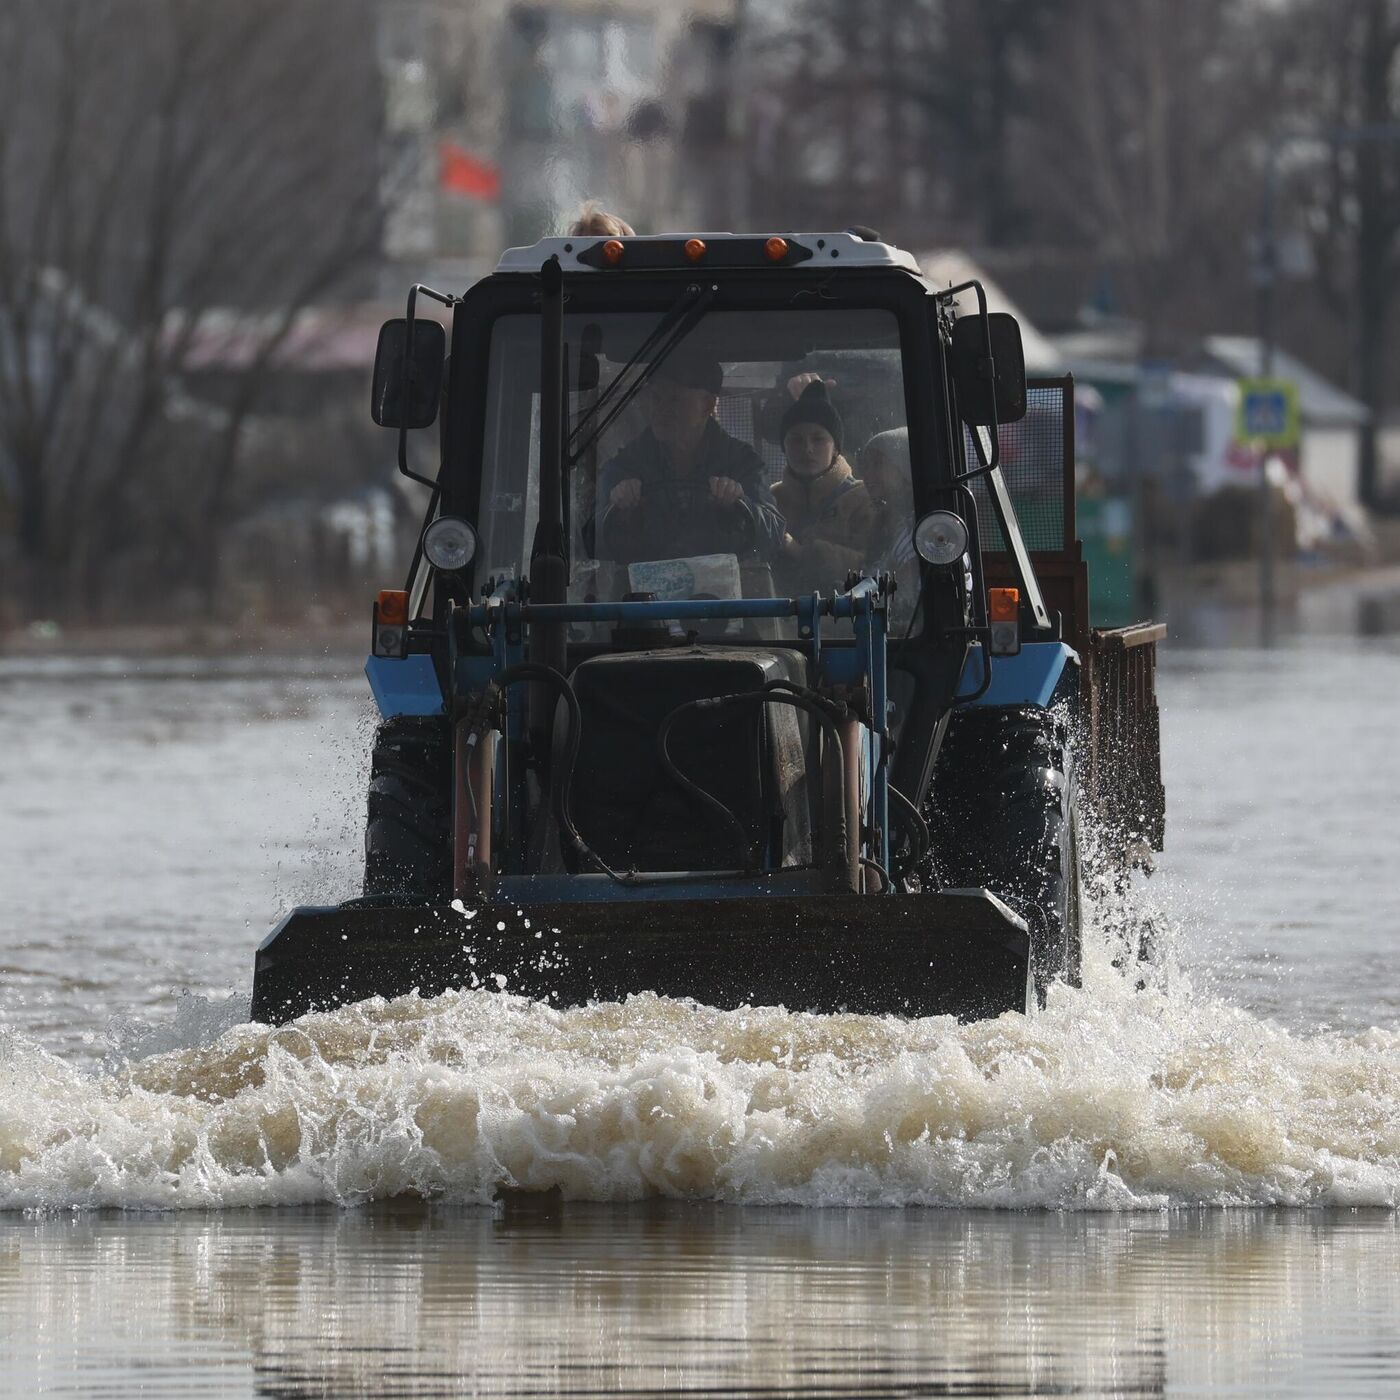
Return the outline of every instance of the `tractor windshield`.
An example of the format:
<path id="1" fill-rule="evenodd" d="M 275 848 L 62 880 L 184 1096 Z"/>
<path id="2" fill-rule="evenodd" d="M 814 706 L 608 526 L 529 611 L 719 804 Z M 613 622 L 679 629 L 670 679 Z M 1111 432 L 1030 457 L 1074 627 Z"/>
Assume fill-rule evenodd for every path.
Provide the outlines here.
<path id="1" fill-rule="evenodd" d="M 637 593 L 663 598 L 796 596 L 840 588 L 853 570 L 912 573 L 912 491 L 898 322 L 888 310 L 816 309 L 709 313 L 663 354 L 647 343 L 658 322 L 653 312 L 566 315 L 566 503 L 573 601 L 612 601 Z M 487 573 L 500 577 L 525 573 L 539 511 L 539 317 L 521 314 L 498 318 L 492 333 L 478 523 Z M 911 608 L 915 589 L 910 581 L 895 596 Z"/>

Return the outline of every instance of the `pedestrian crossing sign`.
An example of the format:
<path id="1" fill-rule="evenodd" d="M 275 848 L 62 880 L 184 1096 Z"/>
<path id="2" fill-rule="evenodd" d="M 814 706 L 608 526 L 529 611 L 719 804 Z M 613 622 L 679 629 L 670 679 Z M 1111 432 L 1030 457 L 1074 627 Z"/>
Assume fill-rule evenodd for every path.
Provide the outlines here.
<path id="1" fill-rule="evenodd" d="M 1292 380 L 1268 377 L 1242 378 L 1238 382 L 1237 438 L 1262 447 L 1285 449 L 1297 447 L 1300 433 L 1300 420 L 1297 387 Z"/>

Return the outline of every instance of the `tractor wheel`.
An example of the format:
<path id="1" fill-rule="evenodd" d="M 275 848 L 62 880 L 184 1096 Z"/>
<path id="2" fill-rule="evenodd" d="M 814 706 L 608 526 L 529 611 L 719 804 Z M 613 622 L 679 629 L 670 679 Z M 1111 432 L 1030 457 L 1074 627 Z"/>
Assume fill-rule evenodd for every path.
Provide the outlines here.
<path id="1" fill-rule="evenodd" d="M 1042 707 L 1019 707 L 971 708 L 955 712 L 938 756 L 926 809 L 933 846 L 925 871 L 937 888 L 983 887 L 996 895 L 1026 920 L 1030 934 L 1032 966 L 1038 997 L 1043 1005 L 1049 984 L 1058 978 L 1079 986 L 1082 948 L 1077 792 L 1068 725 Z"/>
<path id="2" fill-rule="evenodd" d="M 451 731 L 445 716 L 399 716 L 385 721 L 377 731 L 372 758 L 365 843 L 364 896 L 396 896 L 416 901 L 441 902 L 451 897 L 451 807 L 452 751 Z"/>

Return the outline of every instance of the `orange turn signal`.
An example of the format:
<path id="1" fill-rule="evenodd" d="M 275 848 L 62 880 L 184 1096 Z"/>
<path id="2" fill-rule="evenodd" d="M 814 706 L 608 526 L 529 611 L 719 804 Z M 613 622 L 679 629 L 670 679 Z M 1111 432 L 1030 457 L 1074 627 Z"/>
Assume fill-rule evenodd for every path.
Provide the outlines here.
<path id="1" fill-rule="evenodd" d="M 625 249 L 624 245 L 619 239 L 609 239 L 603 245 L 602 251 L 604 259 L 611 265 L 617 265 L 624 255 Z"/>
<path id="2" fill-rule="evenodd" d="M 378 594 L 378 623 L 400 627 L 408 622 L 408 592 L 401 590 L 381 590 Z"/>
<path id="3" fill-rule="evenodd" d="M 705 255 L 706 247 L 704 241 L 698 238 L 689 238 L 684 245 L 684 254 L 689 261 L 696 262 Z"/>
<path id="4" fill-rule="evenodd" d="M 1003 587 L 988 589 L 988 604 L 989 620 L 994 623 L 1001 622 L 1014 622 L 1018 619 L 1020 600 L 1019 589 Z"/>
<path id="5" fill-rule="evenodd" d="M 765 241 L 764 248 L 765 253 L 769 260 L 776 262 L 781 261 L 786 258 L 788 251 L 788 243 L 784 238 L 777 236 L 772 236 Z"/>

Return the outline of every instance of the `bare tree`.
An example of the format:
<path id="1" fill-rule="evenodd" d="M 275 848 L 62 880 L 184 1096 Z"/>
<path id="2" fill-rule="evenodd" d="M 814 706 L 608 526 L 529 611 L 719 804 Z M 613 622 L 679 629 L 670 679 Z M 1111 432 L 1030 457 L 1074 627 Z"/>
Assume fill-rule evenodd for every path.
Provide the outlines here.
<path id="1" fill-rule="evenodd" d="M 868 223 L 915 248 L 956 241 L 985 245 L 1013 244 L 1033 234 L 1031 201 L 1021 193 L 1016 138 L 1033 94 L 1035 58 L 1068 0 L 806 0 L 795 9 L 795 24 L 768 34 L 761 44 L 761 80 L 753 83 L 748 102 L 755 108 L 757 197 L 770 223 L 807 222 L 838 227 L 853 221 Z"/>
<path id="2" fill-rule="evenodd" d="M 1199 320 L 1231 304 L 1229 287 L 1244 280 L 1246 245 L 1259 190 L 1259 134 L 1272 119 L 1272 90 L 1257 53 L 1256 8 L 1245 0 L 1068 0 L 1039 57 L 1019 172 L 1030 199 L 1044 211 L 1037 225 L 1049 240 L 1086 249 L 1105 266 L 1117 268 L 1124 311 L 1142 321 L 1150 343 L 1175 331 L 1205 329 Z"/>
<path id="3" fill-rule="evenodd" d="M 950 148 L 929 138 L 928 73 L 942 67 L 945 0 L 805 0 L 793 10 L 793 24 L 755 35 L 757 52 L 748 92 L 753 211 L 761 225 L 841 228 L 852 223 L 877 224 L 891 236 L 914 235 L 935 204 L 939 172 Z"/>
<path id="4" fill-rule="evenodd" d="M 1277 42 L 1283 70 L 1292 75 L 1289 103 L 1274 133 L 1274 159 L 1282 168 L 1278 200 L 1283 216 L 1296 209 L 1314 236 L 1316 276 L 1321 306 L 1341 319 L 1348 344 L 1347 380 L 1372 415 L 1363 433 L 1359 483 L 1362 499 L 1378 505 L 1377 433 L 1383 413 L 1396 402 L 1391 386 L 1392 339 L 1400 252 L 1400 0 L 1349 0 L 1343 4 L 1301 0 L 1281 18 Z"/>
<path id="5" fill-rule="evenodd" d="M 219 537 L 246 425 L 301 308 L 349 284 L 376 249 L 378 219 L 375 68 L 369 6 L 330 0 L 12 0 L 0 16 L 0 63 L 11 77 L 0 93 L 0 450 L 15 483 L 18 548 L 30 610 L 82 603 L 91 609 L 122 587 L 124 563 L 155 546 L 172 580 L 216 588 Z M 184 386 L 193 353 L 209 356 L 216 309 L 229 307 L 266 313 L 240 322 L 241 368 L 224 402 L 199 403 Z"/>

